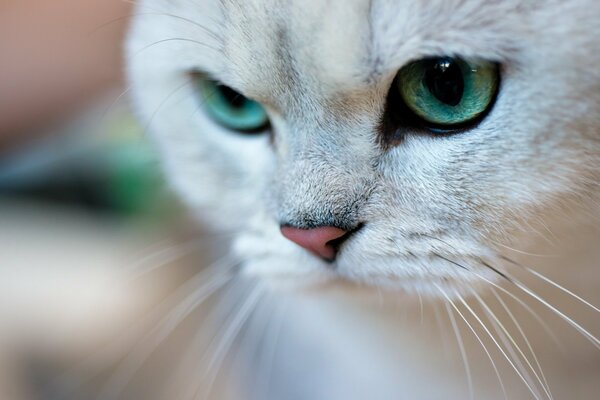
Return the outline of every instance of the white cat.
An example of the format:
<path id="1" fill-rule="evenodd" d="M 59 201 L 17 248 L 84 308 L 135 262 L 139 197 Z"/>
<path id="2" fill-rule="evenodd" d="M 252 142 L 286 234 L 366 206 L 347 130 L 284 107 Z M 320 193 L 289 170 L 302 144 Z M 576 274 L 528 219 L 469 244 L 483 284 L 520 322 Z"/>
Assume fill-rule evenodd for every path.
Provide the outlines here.
<path id="1" fill-rule="evenodd" d="M 598 190 L 600 168 L 600 5 L 594 0 L 528 1 L 457 0 L 141 0 L 128 43 L 128 67 L 135 107 L 157 143 L 170 181 L 202 221 L 231 239 L 231 252 L 240 262 L 234 273 L 250 277 L 271 293 L 273 303 L 287 291 L 302 292 L 287 321 L 288 353 L 274 358 L 269 389 L 256 398 L 291 399 L 438 398 L 593 399 L 600 391 L 598 292 Z M 377 313 L 357 299 L 356 290 L 330 296 L 324 284 L 340 282 L 404 302 L 409 318 L 403 322 L 385 306 Z M 561 354 L 533 315 L 546 320 L 567 351 Z M 254 290 L 245 304 L 249 308 L 260 297 Z M 442 351 L 442 338 L 453 346 L 450 355 Z M 436 323 L 442 327 L 441 335 L 430 334 Z M 571 288 L 580 298 L 552 282 Z"/>

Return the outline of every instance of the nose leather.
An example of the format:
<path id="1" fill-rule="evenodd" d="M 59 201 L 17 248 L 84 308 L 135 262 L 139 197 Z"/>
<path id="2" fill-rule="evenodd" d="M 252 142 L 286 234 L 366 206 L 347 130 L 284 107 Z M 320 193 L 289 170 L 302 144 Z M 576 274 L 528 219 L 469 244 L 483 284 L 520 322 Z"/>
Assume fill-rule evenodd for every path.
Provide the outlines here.
<path id="1" fill-rule="evenodd" d="M 304 229 L 287 226 L 281 226 L 281 232 L 284 237 L 316 255 L 328 261 L 334 260 L 337 252 L 336 248 L 332 244 L 332 242 L 345 236 L 348 232 L 340 228 L 329 226 L 325 226 L 309 229 Z"/>

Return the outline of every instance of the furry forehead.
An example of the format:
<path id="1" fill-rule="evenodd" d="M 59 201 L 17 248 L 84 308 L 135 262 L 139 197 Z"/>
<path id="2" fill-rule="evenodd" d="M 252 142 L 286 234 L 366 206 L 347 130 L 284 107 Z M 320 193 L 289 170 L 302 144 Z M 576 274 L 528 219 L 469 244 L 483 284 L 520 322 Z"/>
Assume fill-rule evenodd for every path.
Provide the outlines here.
<path id="1" fill-rule="evenodd" d="M 312 68 L 311 72 L 322 74 L 321 83 L 334 79 L 334 84 L 359 84 L 375 74 L 383 76 L 396 70 L 411 60 L 430 55 L 451 54 L 501 61 L 509 57 L 519 45 L 519 38 L 526 34 L 526 22 L 535 10 L 533 2 L 476 0 L 313 0 L 293 1 L 271 0 L 205 0 L 201 1 L 177 0 L 166 2 L 162 0 L 146 0 L 152 6 L 196 21 L 206 29 L 195 29 L 194 34 L 219 49 L 218 56 L 226 59 L 224 75 L 242 84 L 251 82 L 257 73 L 279 67 Z M 179 25 L 177 29 L 193 29 Z"/>

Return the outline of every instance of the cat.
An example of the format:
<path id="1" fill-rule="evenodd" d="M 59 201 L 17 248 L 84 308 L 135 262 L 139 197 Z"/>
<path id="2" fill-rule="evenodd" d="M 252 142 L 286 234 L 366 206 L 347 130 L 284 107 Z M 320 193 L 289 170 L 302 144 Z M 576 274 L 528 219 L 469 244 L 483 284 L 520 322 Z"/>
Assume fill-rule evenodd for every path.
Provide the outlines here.
<path id="1" fill-rule="evenodd" d="M 232 372 L 243 391 L 233 398 L 292 399 L 430 398 L 593 399 L 599 391 L 598 242 L 600 158 L 600 7 L 595 0 L 528 1 L 522 0 L 140 0 L 127 44 L 129 77 L 134 108 L 156 143 L 169 182 L 200 222 L 224 239 L 235 262 L 216 271 L 258 282 L 241 308 L 238 325 L 245 321 L 252 305 L 267 291 L 273 304 L 294 293 L 285 320 L 286 344 L 269 344 L 278 351 L 268 372 L 260 372 L 249 354 L 241 363 L 244 379 Z M 269 389 L 252 395 L 260 374 L 268 375 Z M 402 321 L 389 305 L 399 300 L 408 317 Z M 566 351 L 561 353 L 549 337 L 555 335 Z M 379 309 L 372 304 L 378 295 L 385 304 Z M 190 373 L 188 378 L 198 384 L 203 378 Z M 244 354 L 240 345 L 230 351 Z M 550 333 L 539 330 L 548 323 Z"/>

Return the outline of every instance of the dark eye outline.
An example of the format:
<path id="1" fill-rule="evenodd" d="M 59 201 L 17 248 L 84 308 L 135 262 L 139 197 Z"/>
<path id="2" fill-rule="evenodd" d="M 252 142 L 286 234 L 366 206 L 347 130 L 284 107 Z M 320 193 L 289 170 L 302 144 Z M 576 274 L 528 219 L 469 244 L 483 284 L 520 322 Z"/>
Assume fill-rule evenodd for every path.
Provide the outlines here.
<path id="1" fill-rule="evenodd" d="M 490 101 L 483 112 L 473 118 L 460 123 L 447 125 L 434 123 L 426 120 L 417 114 L 407 105 L 398 89 L 402 69 L 398 71 L 393 81 L 387 96 L 385 111 L 380 125 L 383 133 L 383 138 L 385 142 L 401 140 L 404 135 L 410 130 L 437 136 L 446 136 L 464 132 L 474 128 L 478 125 L 490 114 L 496 103 L 501 89 L 502 82 L 501 65 L 495 62 L 496 70 L 496 86 Z M 448 58 L 461 59 L 460 57 L 451 57 L 444 56 L 440 57 L 430 57 L 415 61 L 418 62 L 429 60 L 435 60 Z"/>
<path id="2" fill-rule="evenodd" d="M 194 86 L 196 93 L 200 93 L 197 96 L 199 106 L 203 108 L 208 117 L 216 124 L 229 131 L 237 133 L 241 135 L 250 136 L 257 136 L 269 132 L 271 128 L 271 123 L 266 112 L 261 104 L 245 96 L 236 90 L 209 76 L 208 75 L 198 71 L 190 72 L 190 78 Z M 207 99 L 201 93 L 206 89 L 201 86 L 208 83 L 215 86 L 215 88 L 224 88 L 228 91 L 232 92 L 236 95 L 231 99 L 236 100 L 239 96 L 244 100 L 255 103 L 259 106 L 262 107 L 266 117 L 265 123 L 255 128 L 245 129 L 232 127 L 216 117 L 214 113 L 209 110 L 206 103 Z M 224 94 L 225 98 L 231 97 Z"/>

